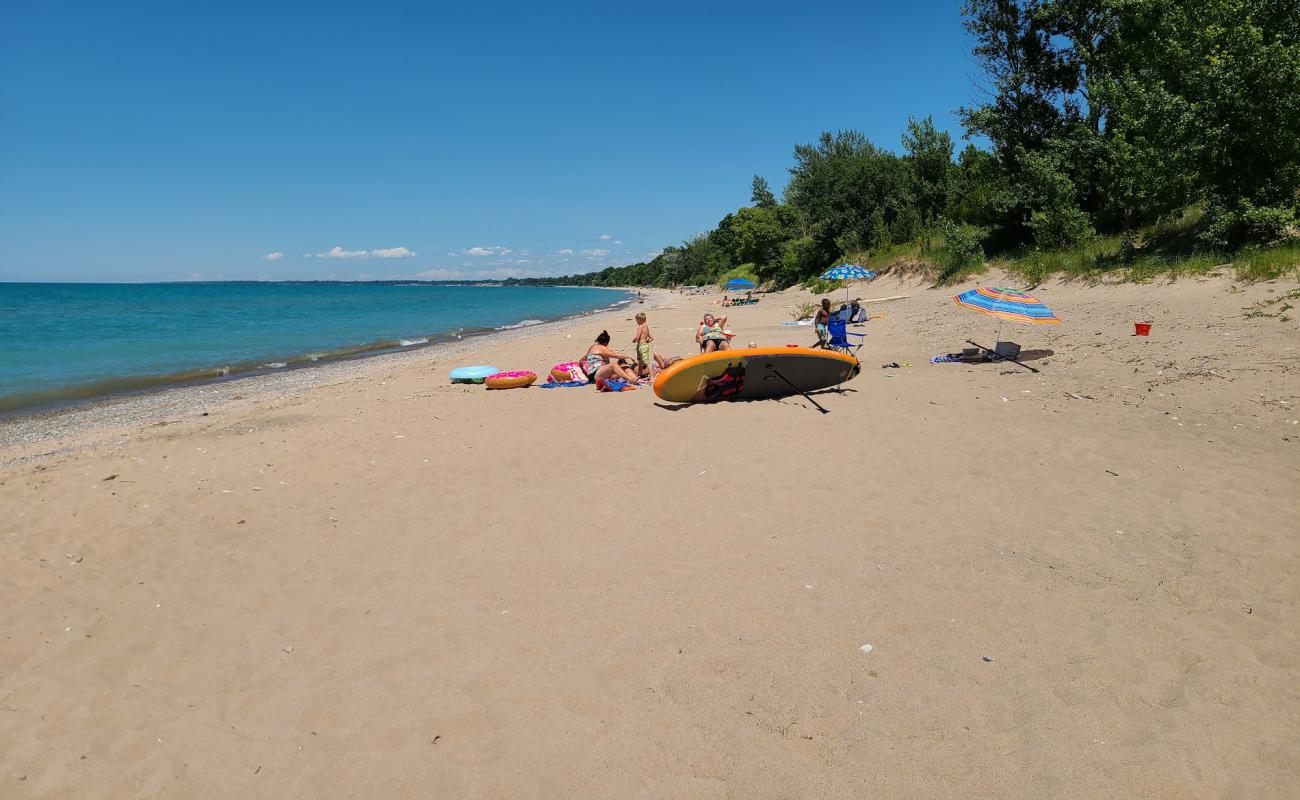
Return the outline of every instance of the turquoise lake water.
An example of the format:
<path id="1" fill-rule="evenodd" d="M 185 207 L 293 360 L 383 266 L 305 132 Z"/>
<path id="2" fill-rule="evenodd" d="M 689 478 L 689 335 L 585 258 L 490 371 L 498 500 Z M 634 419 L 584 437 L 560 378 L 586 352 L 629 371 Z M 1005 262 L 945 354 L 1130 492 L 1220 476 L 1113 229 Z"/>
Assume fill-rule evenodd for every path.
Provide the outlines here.
<path id="1" fill-rule="evenodd" d="M 466 335 L 536 323 L 610 306 L 628 299 L 625 293 L 586 288 L 270 283 L 100 284 L 0 283 L 0 413 L 136 390 L 310 364 L 321 361 L 435 343 Z"/>

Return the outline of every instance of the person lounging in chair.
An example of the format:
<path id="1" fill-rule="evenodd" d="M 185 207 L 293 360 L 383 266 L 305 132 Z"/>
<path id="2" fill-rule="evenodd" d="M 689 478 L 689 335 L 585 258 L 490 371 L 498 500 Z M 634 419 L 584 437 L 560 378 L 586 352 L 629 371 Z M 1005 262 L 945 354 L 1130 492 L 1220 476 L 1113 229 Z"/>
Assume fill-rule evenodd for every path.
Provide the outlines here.
<path id="1" fill-rule="evenodd" d="M 701 352 L 706 353 L 718 350 L 726 350 L 731 348 L 724 332 L 727 319 L 726 315 L 716 318 L 711 313 L 706 313 L 696 332 L 695 339 L 700 346 Z"/>

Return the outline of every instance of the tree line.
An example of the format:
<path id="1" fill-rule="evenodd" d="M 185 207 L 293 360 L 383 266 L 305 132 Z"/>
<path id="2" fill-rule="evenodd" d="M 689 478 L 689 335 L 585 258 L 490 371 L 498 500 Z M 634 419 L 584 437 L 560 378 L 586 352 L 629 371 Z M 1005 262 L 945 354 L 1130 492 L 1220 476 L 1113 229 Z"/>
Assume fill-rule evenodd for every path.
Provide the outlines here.
<path id="1" fill-rule="evenodd" d="M 940 240 L 941 256 L 954 269 L 982 262 L 987 253 L 1072 248 L 1102 236 L 1122 235 L 1129 252 L 1144 246 L 1137 232 L 1194 208 L 1200 209 L 1191 247 L 1227 251 L 1295 236 L 1300 199 L 1300 0 L 967 0 L 962 11 L 982 73 L 979 102 L 958 110 L 966 138 L 981 141 L 957 152 L 953 138 L 926 118 L 909 120 L 901 137 L 901 154 L 878 146 L 856 131 L 826 132 L 814 143 L 795 145 L 787 186 L 779 200 L 763 177 L 753 177 L 750 205 L 726 214 L 713 228 L 640 263 L 562 278 L 521 280 L 517 283 L 672 286 L 712 283 L 735 272 L 781 288 L 809 279 L 844 257 L 858 257 L 909 242 Z"/>

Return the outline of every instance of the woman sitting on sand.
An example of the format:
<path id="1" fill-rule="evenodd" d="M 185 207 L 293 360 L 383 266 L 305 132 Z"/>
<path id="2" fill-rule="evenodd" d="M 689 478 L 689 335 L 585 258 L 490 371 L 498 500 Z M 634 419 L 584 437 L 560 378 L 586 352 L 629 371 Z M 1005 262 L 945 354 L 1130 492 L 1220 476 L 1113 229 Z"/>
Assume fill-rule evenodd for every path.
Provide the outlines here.
<path id="1" fill-rule="evenodd" d="M 710 313 L 706 313 L 695 335 L 695 339 L 700 346 L 702 352 L 708 353 L 717 350 L 729 350 L 730 346 L 724 331 L 727 319 L 726 315 L 716 318 Z"/>
<path id="2" fill-rule="evenodd" d="M 606 380 L 612 377 L 616 377 L 635 385 L 637 377 L 623 365 L 623 361 L 635 362 L 631 357 L 615 352 L 608 347 L 611 338 L 607 331 L 602 330 L 593 344 L 579 361 L 589 382 L 595 383 L 599 380 Z"/>

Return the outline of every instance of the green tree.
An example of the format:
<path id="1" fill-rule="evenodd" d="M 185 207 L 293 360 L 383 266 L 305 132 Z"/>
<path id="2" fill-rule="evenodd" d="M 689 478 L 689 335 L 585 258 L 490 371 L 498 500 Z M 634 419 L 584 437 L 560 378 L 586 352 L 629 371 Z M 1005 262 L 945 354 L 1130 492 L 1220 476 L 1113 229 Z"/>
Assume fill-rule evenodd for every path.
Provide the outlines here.
<path id="1" fill-rule="evenodd" d="M 835 134 L 823 133 L 817 143 L 795 146 L 795 161 L 786 195 L 797 215 L 809 221 L 807 232 L 819 252 L 817 261 L 830 261 L 843 254 L 887 245 L 911 225 L 898 223 L 915 205 L 912 174 L 908 165 L 897 156 L 874 146 L 860 132 L 849 130 Z"/>
<path id="2" fill-rule="evenodd" d="M 770 189 L 767 180 L 758 175 L 754 175 L 752 182 L 751 200 L 758 208 L 773 208 L 777 206 L 777 199 Z"/>
<path id="3" fill-rule="evenodd" d="M 740 208 L 735 214 L 732 227 L 733 235 L 733 249 L 731 256 L 734 263 L 752 263 L 761 271 L 768 265 L 779 261 L 781 254 L 781 245 L 787 237 L 786 232 L 773 208 L 766 207 Z"/>
<path id="4" fill-rule="evenodd" d="M 943 213 L 949 201 L 954 166 L 952 161 L 954 145 L 950 134 L 936 129 L 930 116 L 920 121 L 909 119 L 907 130 L 902 137 L 902 142 L 907 154 L 905 159 L 912 172 L 914 186 L 915 208 L 923 223 L 927 224 Z"/>
<path id="5" fill-rule="evenodd" d="M 1008 192 L 1000 198 L 1000 225 L 1040 237 L 1045 230 L 1081 229 L 1081 214 L 1092 224 L 1115 230 L 1151 221 L 1198 199 L 1209 200 L 1211 237 L 1232 246 L 1276 228 L 1276 220 L 1294 216 L 1300 179 L 1300 35 L 1300 10 L 1294 0 L 968 0 L 964 8 L 967 28 L 976 38 L 975 54 L 989 78 L 989 102 L 960 112 L 970 132 L 988 137 Z M 1045 158 L 1068 183 L 1074 199 L 1041 206 Z M 1268 224 L 1247 224 L 1246 216 L 1272 221 Z"/>

